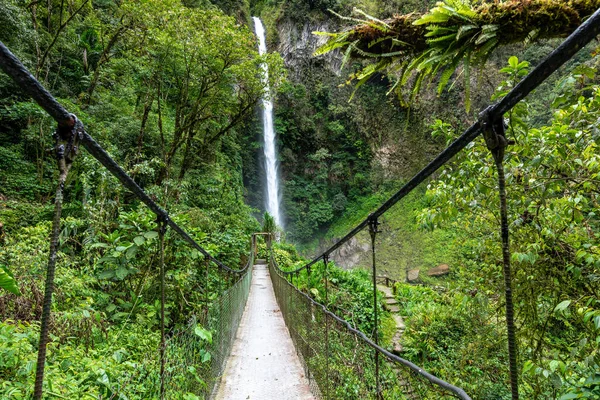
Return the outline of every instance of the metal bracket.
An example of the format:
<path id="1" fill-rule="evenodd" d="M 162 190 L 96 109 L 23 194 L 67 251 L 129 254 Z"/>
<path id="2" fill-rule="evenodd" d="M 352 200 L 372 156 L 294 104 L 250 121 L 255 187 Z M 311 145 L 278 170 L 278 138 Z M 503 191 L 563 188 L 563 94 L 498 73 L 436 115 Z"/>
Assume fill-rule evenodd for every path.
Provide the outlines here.
<path id="1" fill-rule="evenodd" d="M 370 233 L 372 239 L 373 241 L 377 233 L 381 233 L 383 231 L 379 230 L 380 222 L 379 222 L 377 217 L 376 217 L 372 214 L 370 214 L 368 218 L 369 233 Z"/>
<path id="2" fill-rule="evenodd" d="M 498 117 L 494 118 L 491 114 L 494 106 L 489 106 L 479 114 L 479 122 L 481 126 L 485 142 L 487 147 L 492 153 L 496 161 L 499 162 L 503 161 L 506 147 L 510 144 L 513 144 L 512 141 L 507 140 L 506 135 L 506 131 L 507 125 L 502 117 Z"/>
<path id="3" fill-rule="evenodd" d="M 79 151 L 79 142 L 83 137 L 84 127 L 80 120 L 73 114 L 71 114 L 73 122 L 73 126 L 65 128 L 59 125 L 53 135 L 55 142 L 55 153 L 60 169 L 69 168 L 72 164 Z"/>
<path id="4" fill-rule="evenodd" d="M 169 219 L 167 215 L 161 214 L 157 214 L 156 223 L 158 224 L 159 230 L 160 235 L 164 235 L 166 231 Z"/>

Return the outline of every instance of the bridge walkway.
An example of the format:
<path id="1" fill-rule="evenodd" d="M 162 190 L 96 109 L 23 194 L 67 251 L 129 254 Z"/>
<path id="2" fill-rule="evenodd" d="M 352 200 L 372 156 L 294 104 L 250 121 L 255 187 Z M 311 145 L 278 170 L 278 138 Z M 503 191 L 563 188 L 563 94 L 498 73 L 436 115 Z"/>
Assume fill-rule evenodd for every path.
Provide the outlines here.
<path id="1" fill-rule="evenodd" d="M 215 399 L 220 400 L 244 400 L 249 399 L 272 400 L 313 400 L 309 385 L 275 297 L 267 264 L 258 263 L 253 266 L 250 293 L 231 353 L 217 389 Z"/>

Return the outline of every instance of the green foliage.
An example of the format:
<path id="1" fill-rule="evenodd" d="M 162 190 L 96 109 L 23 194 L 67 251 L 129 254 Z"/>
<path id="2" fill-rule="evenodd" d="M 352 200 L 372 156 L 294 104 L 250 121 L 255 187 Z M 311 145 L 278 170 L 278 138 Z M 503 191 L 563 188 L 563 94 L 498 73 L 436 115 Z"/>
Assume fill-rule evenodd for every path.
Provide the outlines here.
<path id="1" fill-rule="evenodd" d="M 274 218 L 267 212 L 266 211 L 263 217 L 263 221 L 262 232 L 273 234 L 275 233 L 277 227 L 276 226 Z"/>
<path id="2" fill-rule="evenodd" d="M 246 264 L 249 234 L 258 231 L 260 226 L 245 203 L 242 176 L 244 140 L 242 128 L 264 91 L 259 65 L 265 61 L 270 67 L 271 84 L 275 90 L 282 76 L 281 60 L 276 54 L 259 57 L 251 30 L 212 6 L 185 7 L 179 0 L 141 2 L 75 1 L 64 7 L 57 1 L 26 3 L 11 1 L 0 4 L 0 22 L 10 29 L 0 32 L 2 39 L 51 92 L 84 122 L 86 128 L 151 196 L 168 210 L 173 219 L 213 255 L 234 268 Z M 45 393 L 58 398 L 157 399 L 160 302 L 156 217 L 88 154 L 80 153 L 65 187 L 65 202 L 60 236 Z M 21 399 L 31 398 L 43 290 L 56 168 L 51 150 L 54 122 L 22 94 L 5 75 L 0 74 L 0 222 L 3 227 L 0 248 L 0 285 L 11 291 L 0 290 L 0 398 Z M 189 332 L 189 343 L 169 341 L 168 353 L 181 361 L 193 351 L 198 363 L 181 371 L 173 367 L 170 394 L 175 399 L 194 399 L 188 387 L 207 385 L 202 379 L 213 355 L 212 322 L 187 329 L 191 318 L 205 315 L 221 292 L 233 283 L 176 235 L 166 234 L 166 333 Z"/>
<path id="3" fill-rule="evenodd" d="M 310 275 L 305 268 L 293 281 L 294 285 L 317 301 L 325 304 L 325 279 L 328 280 L 327 306 L 331 311 L 344 318 L 353 326 L 368 334 L 374 332 L 373 292 L 372 282 L 368 272 L 361 269 L 347 270 L 337 267 L 334 263 L 330 263 L 327 268 L 327 277 L 325 277 L 325 267 L 322 263 L 318 263 L 311 268 Z M 298 257 L 294 250 L 289 254 L 285 247 L 275 247 L 274 255 L 278 265 L 284 270 L 293 270 L 303 265 L 307 261 Z M 386 314 L 381 303 L 381 294 L 378 293 L 379 322 L 386 320 Z"/>
<path id="4" fill-rule="evenodd" d="M 508 384 L 505 365 L 507 361 L 506 347 L 503 341 L 491 339 L 502 335 L 502 327 L 491 318 L 494 310 L 486 296 L 480 294 L 472 295 L 458 290 L 439 293 L 431 289 L 403 284 L 397 284 L 396 295 L 401 306 L 401 315 L 407 315 L 407 327 L 403 343 L 405 355 L 434 374 L 461 387 L 474 398 L 494 398 L 503 399 L 509 397 Z"/>
<path id="5" fill-rule="evenodd" d="M 389 74 L 395 81 L 389 92 L 395 91 L 403 99 L 404 88 L 410 84 L 411 101 L 437 78 L 438 94 L 442 93 L 452 78 L 464 77 L 465 97 L 465 106 L 468 113 L 471 105 L 471 71 L 473 67 L 483 67 L 494 49 L 501 45 L 516 43 L 528 43 L 541 37 L 548 38 L 567 36 L 598 8 L 599 2 L 586 0 L 565 2 L 560 0 L 535 0 L 524 3 L 517 0 L 508 0 L 500 2 L 483 2 L 468 0 L 442 0 L 424 14 L 406 13 L 387 20 L 378 19 L 358 9 L 354 9 L 352 18 L 338 16 L 344 20 L 352 22 L 355 26 L 336 33 L 324 32 L 314 32 L 329 37 L 328 41 L 314 53 L 319 55 L 339 49 L 344 53 L 342 67 L 351 59 L 366 59 L 368 63 L 349 75 L 349 82 L 356 81 L 356 89 L 379 74 Z M 462 71 L 458 68 L 462 63 Z"/>
<path id="6" fill-rule="evenodd" d="M 8 267 L 0 264 L 0 288 L 8 291 L 16 295 L 20 295 L 20 291 L 18 285 Z"/>
<path id="7" fill-rule="evenodd" d="M 507 151 L 506 167 L 512 260 L 515 269 L 514 290 L 518 318 L 521 352 L 524 363 L 523 377 L 527 394 L 535 398 L 582 396 L 593 396 L 595 374 L 599 365 L 592 355 L 598 352 L 597 331 L 590 323 L 597 310 L 597 286 L 600 264 L 598 238 L 592 233 L 599 229 L 597 213 L 599 164 L 595 123 L 598 117 L 599 88 L 595 82 L 595 69 L 588 64 L 575 69 L 573 74 L 559 83 L 552 118 L 547 125 L 533 127 L 530 103 L 522 102 L 508 114 L 508 137 L 516 142 Z M 424 226 L 458 229 L 469 235 L 463 246 L 463 256 L 471 267 L 464 269 L 470 280 L 489 293 L 501 293 L 503 284 L 497 257 L 497 218 L 498 201 L 493 163 L 490 153 L 481 141 L 475 143 L 453 164 L 446 167 L 439 182 L 430 185 L 428 193 L 429 207 L 421 213 L 420 220 Z M 512 56 L 503 71 L 509 78 L 500 85 L 495 98 L 504 96 L 527 71 L 529 64 Z M 442 122 L 435 126 L 437 134 L 451 138 L 453 133 Z M 556 363 L 567 359 L 570 367 L 561 372 Z M 565 88 L 567 82 L 576 83 Z M 582 310 L 572 314 L 571 309 Z"/>

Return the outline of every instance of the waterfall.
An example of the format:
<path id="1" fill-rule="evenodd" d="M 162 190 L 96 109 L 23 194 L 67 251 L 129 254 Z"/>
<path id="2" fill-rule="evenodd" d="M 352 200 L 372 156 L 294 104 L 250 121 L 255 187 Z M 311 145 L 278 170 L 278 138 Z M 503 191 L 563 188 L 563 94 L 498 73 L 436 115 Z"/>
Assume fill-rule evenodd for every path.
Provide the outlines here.
<path id="1" fill-rule="evenodd" d="M 267 89 L 266 90 L 265 96 L 262 100 L 263 108 L 263 118 L 264 150 L 267 187 L 266 211 L 273 216 L 275 222 L 279 227 L 283 227 L 283 223 L 280 210 L 279 189 L 278 170 L 276 152 L 275 133 L 273 121 L 273 105 L 270 99 L 270 90 L 268 84 L 268 66 L 264 63 L 262 67 L 264 71 L 263 79 Z M 265 30 L 260 19 L 256 17 L 253 18 L 256 34 L 259 40 L 259 54 L 262 55 L 266 53 L 266 43 Z"/>

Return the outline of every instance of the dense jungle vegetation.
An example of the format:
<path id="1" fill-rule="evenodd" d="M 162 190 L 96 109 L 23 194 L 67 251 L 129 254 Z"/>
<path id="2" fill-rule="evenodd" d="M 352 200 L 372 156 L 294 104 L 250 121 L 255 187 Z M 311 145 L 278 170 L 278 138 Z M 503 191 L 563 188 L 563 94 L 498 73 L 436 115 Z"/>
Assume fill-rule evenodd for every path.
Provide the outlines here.
<path id="1" fill-rule="evenodd" d="M 88 130 L 155 200 L 164 206 L 213 256 L 234 267 L 245 264 L 250 233 L 261 230 L 263 194 L 259 100 L 266 90 L 257 72 L 267 62 L 275 105 L 287 240 L 275 246 L 275 257 L 286 269 L 301 265 L 307 256 L 346 233 L 473 121 L 483 106 L 502 97 L 559 42 L 555 38 L 525 44 L 519 39 L 490 52 L 483 64 L 447 64 L 452 70 L 438 93 L 439 77 L 430 71 L 416 91 L 414 75 L 388 94 L 402 73 L 392 61 L 374 65 L 369 57 L 358 57 L 339 36 L 342 52 L 311 56 L 321 44 L 311 31 L 335 32 L 350 26 L 404 14 L 423 15 L 435 5 L 434 0 L 57 0 L 39 1 L 3 0 L 0 4 L 0 39 L 59 100 L 82 120 Z M 600 88 L 597 44 L 590 45 L 507 116 L 509 138 L 514 140 L 506 159 L 521 389 L 524 399 L 600 398 L 600 148 Z M 396 283 L 394 290 L 407 325 L 401 355 L 467 392 L 475 399 L 510 399 L 496 183 L 492 157 L 480 140 L 384 217 L 378 241 L 381 271 L 402 282 L 408 269 L 421 268 L 420 284 Z M 156 218 L 84 151 L 78 157 L 67 182 L 46 380 L 48 398 L 152 398 L 156 395 L 159 310 Z M 0 72 L 0 284 L 0 399 L 29 399 L 33 385 L 56 172 L 51 149 L 54 122 Z M 167 329 L 181 328 L 207 307 L 230 282 L 213 267 L 207 276 L 201 255 L 173 235 L 167 235 Z M 368 254 L 364 253 L 350 270 L 334 267 L 330 276 L 329 307 L 367 333 L 374 328 Z M 295 283 L 318 301 L 324 301 L 324 282 L 318 266 L 310 277 L 302 274 Z M 249 16 L 259 15 L 267 27 L 270 55 L 259 57 Z M 380 304 L 382 342 L 389 344 L 394 328 L 390 315 Z M 451 274 L 441 279 L 423 276 L 428 268 L 449 263 Z M 472 10 L 488 1 L 446 0 L 446 4 Z M 176 398 L 195 399 L 195 395 L 181 391 Z M 328 11 L 357 18 L 353 21 L 343 20 Z M 201 330 L 197 340 L 210 340 L 210 335 Z M 369 240 L 363 231 L 358 245 Z M 589 3 L 570 0 L 561 4 Z"/>

